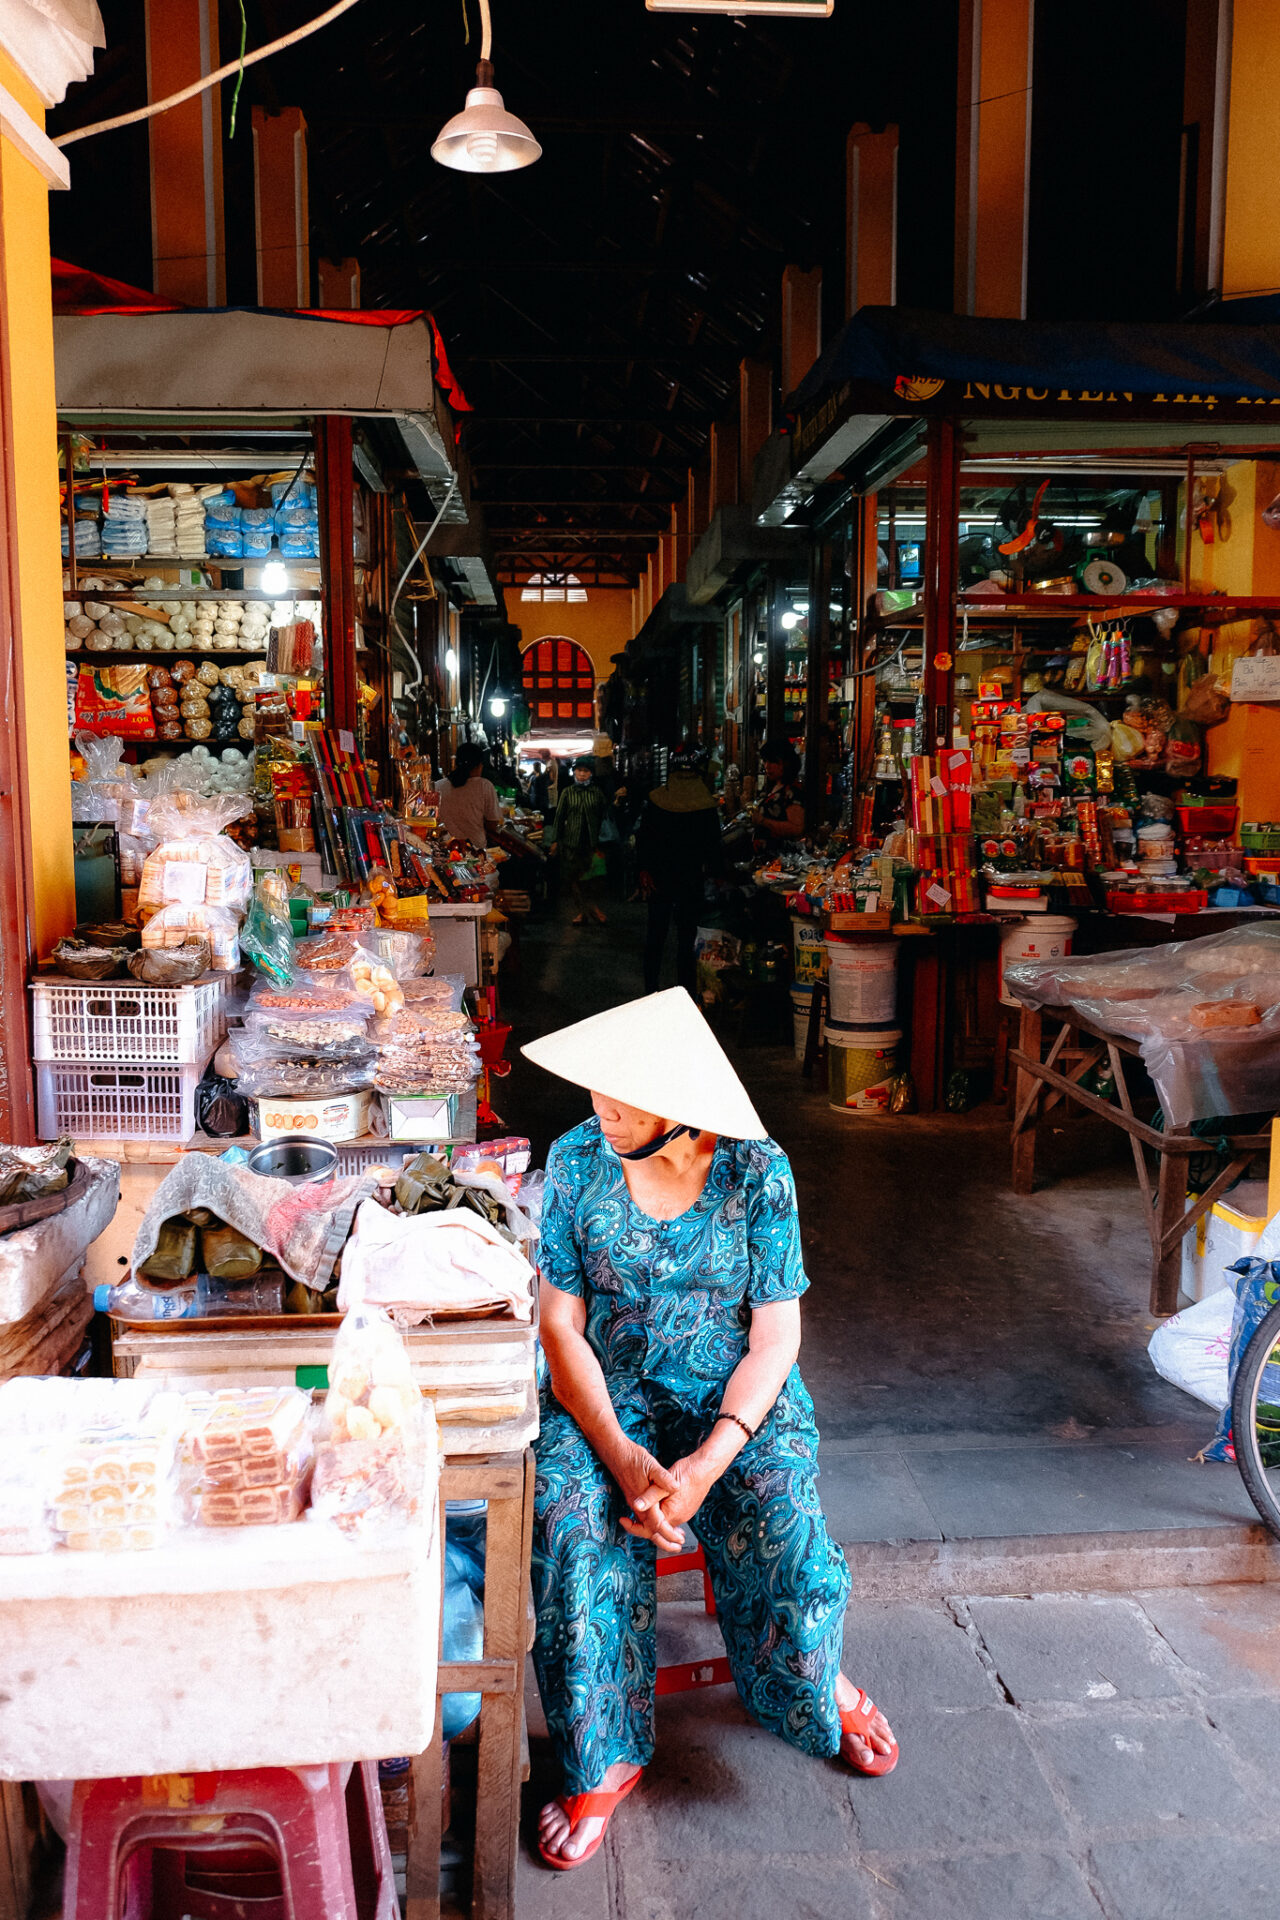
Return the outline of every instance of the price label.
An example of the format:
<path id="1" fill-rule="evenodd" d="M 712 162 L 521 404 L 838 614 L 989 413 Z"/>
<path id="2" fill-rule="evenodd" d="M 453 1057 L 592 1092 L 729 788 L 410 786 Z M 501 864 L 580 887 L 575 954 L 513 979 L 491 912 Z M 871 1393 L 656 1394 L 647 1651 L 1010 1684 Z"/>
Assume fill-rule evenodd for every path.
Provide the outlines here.
<path id="1" fill-rule="evenodd" d="M 345 729 L 339 729 L 339 740 L 340 750 L 344 753 L 355 753 L 355 741 L 353 731 Z"/>
<path id="2" fill-rule="evenodd" d="M 950 891 L 944 888 L 935 882 L 928 887 L 926 896 L 928 900 L 941 909 L 950 904 L 952 896 Z"/>
<path id="3" fill-rule="evenodd" d="M 1280 655 L 1258 655 L 1238 658 L 1233 666 L 1229 696 L 1233 702 L 1256 702 L 1263 703 L 1280 701 Z"/>
<path id="4" fill-rule="evenodd" d="M 949 790 L 945 781 L 940 775 L 934 775 L 931 781 L 930 790 L 936 797 L 944 797 Z"/>
<path id="5" fill-rule="evenodd" d="M 162 896 L 165 902 L 189 905 L 204 903 L 206 890 L 207 868 L 203 862 L 180 860 L 170 860 L 164 865 L 162 879 Z"/>

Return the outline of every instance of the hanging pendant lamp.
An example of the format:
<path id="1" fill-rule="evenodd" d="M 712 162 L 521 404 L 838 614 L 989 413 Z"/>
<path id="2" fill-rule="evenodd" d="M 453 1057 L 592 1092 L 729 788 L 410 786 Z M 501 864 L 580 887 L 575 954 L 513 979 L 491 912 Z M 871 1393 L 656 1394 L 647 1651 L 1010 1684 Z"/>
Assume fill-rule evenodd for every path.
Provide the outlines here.
<path id="1" fill-rule="evenodd" d="M 445 124 L 431 149 L 432 157 L 440 164 L 459 171 L 474 173 L 504 172 L 528 166 L 540 158 L 542 149 L 527 125 L 506 110 L 501 95 L 493 85 L 494 72 L 491 60 L 492 32 L 488 0 L 479 0 L 482 25 L 481 56 L 477 66 L 477 85 L 468 92 L 464 109 Z"/>

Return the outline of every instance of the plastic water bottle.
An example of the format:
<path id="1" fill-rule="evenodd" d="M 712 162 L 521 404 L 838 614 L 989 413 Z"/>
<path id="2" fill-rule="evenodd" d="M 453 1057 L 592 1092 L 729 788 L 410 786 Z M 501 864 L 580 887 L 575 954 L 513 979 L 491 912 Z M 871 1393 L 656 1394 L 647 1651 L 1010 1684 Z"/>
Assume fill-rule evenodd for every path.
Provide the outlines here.
<path id="1" fill-rule="evenodd" d="M 116 1285 L 101 1284 L 94 1288 L 94 1309 L 126 1322 L 164 1321 L 188 1317 L 197 1317 L 200 1312 L 197 1281 L 193 1280 L 183 1285 L 163 1291 L 150 1288 L 132 1277 Z"/>
<path id="2" fill-rule="evenodd" d="M 242 1282 L 226 1281 L 204 1275 L 163 1291 L 150 1287 L 132 1277 L 114 1286 L 103 1284 L 94 1289 L 94 1308 L 127 1323 L 143 1323 L 188 1318 L 276 1314 L 284 1312 L 283 1283 L 278 1273 Z"/>

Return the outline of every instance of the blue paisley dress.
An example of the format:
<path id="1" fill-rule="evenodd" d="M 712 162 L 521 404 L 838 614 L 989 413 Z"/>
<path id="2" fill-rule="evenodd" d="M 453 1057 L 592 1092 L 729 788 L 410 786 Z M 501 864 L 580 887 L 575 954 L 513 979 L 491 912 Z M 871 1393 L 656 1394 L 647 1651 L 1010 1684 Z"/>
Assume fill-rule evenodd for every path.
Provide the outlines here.
<path id="1" fill-rule="evenodd" d="M 798 1298 L 806 1289 L 793 1178 L 787 1157 L 775 1143 L 719 1139 L 704 1190 L 690 1210 L 672 1220 L 655 1220 L 632 1201 L 617 1157 L 592 1119 L 555 1142 L 549 1155 L 539 1257 L 542 1278 L 587 1302 L 586 1338 L 600 1362 L 622 1430 L 668 1465 L 695 1450 L 709 1432 L 729 1378 L 746 1352 L 752 1307 Z M 835 1693 L 850 1580 L 844 1556 L 828 1534 L 816 1491 L 818 1438 L 810 1396 L 794 1367 L 769 1415 L 709 1494 L 690 1526 L 703 1547 L 730 1665 L 742 1702 L 759 1723 L 814 1756 L 834 1756 L 841 1742 Z M 533 1581 L 537 1620 L 534 1659 L 547 1721 L 562 1762 L 567 1793 L 593 1791 L 613 1762 L 647 1763 L 653 1752 L 656 1649 L 655 1548 L 620 1529 L 625 1499 L 575 1422 L 546 1389 L 536 1456 Z"/>

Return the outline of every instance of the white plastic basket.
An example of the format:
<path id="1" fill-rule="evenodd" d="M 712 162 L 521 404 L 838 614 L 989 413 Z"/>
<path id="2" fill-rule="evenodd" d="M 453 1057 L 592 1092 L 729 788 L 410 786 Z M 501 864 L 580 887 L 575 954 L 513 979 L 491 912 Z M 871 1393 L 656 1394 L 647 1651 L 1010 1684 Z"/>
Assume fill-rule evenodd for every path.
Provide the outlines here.
<path id="1" fill-rule="evenodd" d="M 196 1133 L 195 1093 L 203 1072 L 203 1064 L 94 1063 L 35 1062 L 40 1137 L 52 1140 L 68 1134 L 74 1139 L 139 1139 L 186 1142 Z"/>
<path id="2" fill-rule="evenodd" d="M 150 1064 L 204 1065 L 225 1036 L 227 983 L 218 980 L 172 988 L 151 986 L 131 981 L 33 983 L 33 1059 L 37 1062 L 138 1062 Z"/>
<path id="3" fill-rule="evenodd" d="M 430 1148 L 419 1144 L 409 1144 L 382 1139 L 335 1143 L 337 1155 L 337 1174 L 343 1177 L 361 1175 L 371 1166 L 388 1166 L 398 1171 L 405 1161 Z"/>

